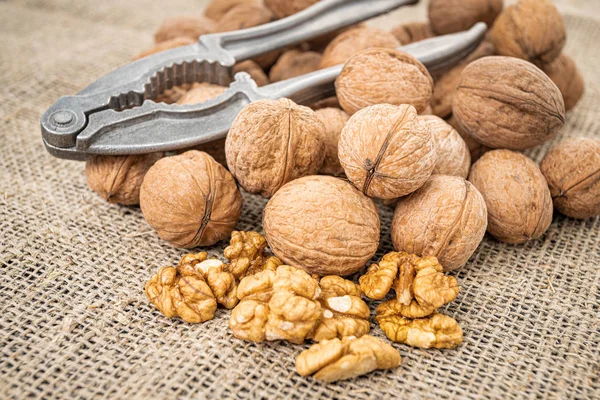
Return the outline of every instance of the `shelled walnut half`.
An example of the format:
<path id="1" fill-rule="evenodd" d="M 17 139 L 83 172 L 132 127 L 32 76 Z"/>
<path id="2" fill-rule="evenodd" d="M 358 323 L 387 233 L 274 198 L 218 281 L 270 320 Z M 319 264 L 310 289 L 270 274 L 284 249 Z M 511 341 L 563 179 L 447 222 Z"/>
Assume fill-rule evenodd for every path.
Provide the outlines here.
<path id="1" fill-rule="evenodd" d="M 250 275 L 253 275 L 266 269 L 270 269 L 274 270 L 283 263 L 279 258 L 273 256 L 269 257 L 265 250 L 267 243 L 265 238 L 257 232 L 250 231 L 250 232 L 233 231 L 231 237 L 229 246 L 225 248 L 223 253 L 230 263 L 227 268 L 233 275 L 238 280 Z"/>
<path id="2" fill-rule="evenodd" d="M 216 259 L 209 259 L 206 251 L 195 254 L 188 254 L 184 256 L 176 267 L 167 266 L 160 269 L 146 284 L 144 290 L 146 295 L 153 305 L 168 318 L 179 317 L 186 322 L 195 323 L 205 322 L 213 318 L 217 305 L 220 304 L 227 308 L 233 308 L 237 303 L 235 279 L 231 273 L 225 271 L 223 262 Z"/>

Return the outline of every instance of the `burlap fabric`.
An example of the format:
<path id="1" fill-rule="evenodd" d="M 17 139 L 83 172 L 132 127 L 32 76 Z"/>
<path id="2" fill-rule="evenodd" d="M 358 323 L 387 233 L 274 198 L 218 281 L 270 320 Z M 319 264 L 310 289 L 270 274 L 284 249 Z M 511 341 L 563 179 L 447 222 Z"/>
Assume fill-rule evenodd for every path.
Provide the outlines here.
<path id="1" fill-rule="evenodd" d="M 295 374 L 294 357 L 306 347 L 281 343 L 254 344 L 233 338 L 227 326 L 228 312 L 219 309 L 213 321 L 197 325 L 166 319 L 150 305 L 141 291 L 146 280 L 159 266 L 174 264 L 182 253 L 160 241 L 144 221 L 138 208 L 107 205 L 86 186 L 82 163 L 55 159 L 47 154 L 40 139 L 39 116 L 58 96 L 75 92 L 151 44 L 152 31 L 165 14 L 198 8 L 194 1 L 117 1 L 21 0 L 0 3 L 0 398 L 343 398 L 599 398 L 600 392 L 600 218 L 578 221 L 558 215 L 542 239 L 520 246 L 504 245 L 487 236 L 466 267 L 455 273 L 462 287 L 460 296 L 444 311 L 457 318 L 464 330 L 464 344 L 456 350 L 421 350 L 397 344 L 404 361 L 399 368 L 333 384 L 322 384 Z M 566 16 L 569 38 L 566 51 L 578 61 L 587 83 L 586 97 L 569 116 L 560 137 L 581 135 L 600 137 L 600 49 L 600 24 L 589 17 Z M 247 195 L 238 230 L 260 229 L 263 198 Z M 392 249 L 389 236 L 391 210 L 381 207 L 382 243 L 378 256 Z M 539 161 L 546 147 L 530 152 Z M 380 329 L 373 323 L 372 334 L 382 337 Z M 220 254 L 221 245 L 209 249 Z"/>

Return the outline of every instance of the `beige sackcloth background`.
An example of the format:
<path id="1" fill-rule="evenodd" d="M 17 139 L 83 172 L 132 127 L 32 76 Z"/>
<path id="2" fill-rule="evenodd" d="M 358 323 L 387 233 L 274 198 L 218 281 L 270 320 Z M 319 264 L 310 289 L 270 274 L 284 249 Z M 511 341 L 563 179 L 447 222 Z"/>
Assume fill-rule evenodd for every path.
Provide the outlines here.
<path id="1" fill-rule="evenodd" d="M 103 0 L 0 0 L 0 398 L 246 398 L 310 399 L 315 398 L 493 398 L 497 399 L 540 398 L 600 399 L 600 218 L 579 221 L 558 215 L 543 238 L 520 246 L 502 244 L 487 236 L 466 266 L 454 274 L 461 284 L 461 295 L 443 311 L 457 319 L 464 330 L 464 344 L 455 350 L 424 350 L 396 344 L 404 360 L 396 370 L 380 371 L 348 381 L 325 384 L 295 374 L 294 357 L 306 347 L 279 342 L 256 344 L 235 339 L 227 328 L 228 312 L 219 308 L 213 321 L 195 325 L 164 318 L 145 298 L 142 285 L 159 266 L 175 264 L 182 253 L 159 240 L 144 221 L 139 208 L 108 205 L 86 187 L 83 163 L 55 159 L 46 152 L 40 138 L 39 117 L 59 96 L 74 93 L 151 45 L 153 32 L 165 15 L 201 12 L 204 2 L 197 0 Z M 569 30 L 566 52 L 576 60 L 587 82 L 586 96 L 568 117 L 559 137 L 578 136 L 600 137 L 600 5 L 598 0 L 559 1 Z M 236 229 L 261 229 L 261 212 L 266 200 L 245 194 L 243 215 Z M 377 24 L 387 26 L 425 16 L 424 5 L 390 14 Z M 392 249 L 389 234 L 391 211 L 382 207 L 382 242 L 377 257 Z M 528 153 L 539 162 L 548 145 Z M 371 334 L 384 337 L 375 323 Z M 218 255 L 223 246 L 215 246 L 209 250 Z"/>

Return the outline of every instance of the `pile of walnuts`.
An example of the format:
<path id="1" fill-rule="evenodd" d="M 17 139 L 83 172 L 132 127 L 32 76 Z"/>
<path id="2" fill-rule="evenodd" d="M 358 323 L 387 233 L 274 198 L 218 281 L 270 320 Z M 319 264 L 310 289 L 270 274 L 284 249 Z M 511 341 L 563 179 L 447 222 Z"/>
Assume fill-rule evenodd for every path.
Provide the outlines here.
<path id="1" fill-rule="evenodd" d="M 382 301 L 393 287 L 397 297 L 378 306 L 376 319 L 389 339 L 422 347 L 454 347 L 462 342 L 462 331 L 454 319 L 435 311 L 458 295 L 456 280 L 443 274 L 464 266 L 487 232 L 501 242 L 519 244 L 542 237 L 551 224 L 554 208 L 573 219 L 600 216 L 600 139 L 571 137 L 553 146 L 539 166 L 522 152 L 555 138 L 584 92 L 584 82 L 573 60 L 562 52 L 567 37 L 562 17 L 550 0 L 520 0 L 505 8 L 502 0 L 429 0 L 429 21 L 399 25 L 390 32 L 362 24 L 236 64 L 234 72 L 245 71 L 261 86 L 341 63 L 345 64 L 335 83 L 336 96 L 303 106 L 285 98 L 252 102 L 234 120 L 227 138 L 176 154 L 93 157 L 85 163 L 88 185 L 109 202 L 130 205 L 140 204 L 144 218 L 162 239 L 181 249 L 209 246 L 230 237 L 242 213 L 242 191 L 269 199 L 263 212 L 264 236 L 234 232 L 231 244 L 225 251 L 228 265 L 201 253 L 184 257 L 177 267 L 163 267 L 145 288 L 149 298 L 167 317 L 178 316 L 191 323 L 210 320 L 218 305 L 233 309 L 230 326 L 236 337 L 256 341 L 282 339 L 299 344 L 308 339 L 320 342 L 298 358 L 298 372 L 328 380 L 353 376 L 356 371 L 336 371 L 347 359 L 362 360 L 366 372 L 399 364 L 388 348 L 370 339 L 348 339 L 369 332 L 369 309 L 360 296 Z M 199 35 L 252 27 L 294 14 L 319 0 L 213 0 L 202 15 L 167 18 L 155 34 L 156 45 L 135 58 L 195 42 Z M 491 28 L 483 42 L 459 64 L 433 75 L 417 59 L 397 49 L 401 45 L 465 30 L 482 20 Z M 152 101 L 185 105 L 204 102 L 223 93 L 227 88 L 206 82 L 171 88 Z M 390 233 L 396 252 L 391 252 L 356 283 L 342 278 L 361 271 L 380 246 L 379 205 L 396 207 Z M 313 360 L 314 355 L 327 352 L 329 360 Z M 267 243 L 275 256 L 264 253 Z"/>

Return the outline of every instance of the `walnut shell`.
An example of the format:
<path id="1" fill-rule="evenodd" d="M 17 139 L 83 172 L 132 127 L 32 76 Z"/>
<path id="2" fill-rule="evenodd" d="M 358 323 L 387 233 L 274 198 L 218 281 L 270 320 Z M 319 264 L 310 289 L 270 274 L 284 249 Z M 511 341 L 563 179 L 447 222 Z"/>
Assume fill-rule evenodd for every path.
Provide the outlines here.
<path id="1" fill-rule="evenodd" d="M 543 66 L 543 70 L 548 76 L 557 86 L 562 94 L 565 106 L 565 110 L 568 111 L 575 107 L 583 95 L 585 90 L 585 83 L 581 74 L 574 61 L 567 55 L 563 53 L 551 63 Z"/>
<path id="2" fill-rule="evenodd" d="M 233 122 L 226 140 L 225 148 L 229 169 L 244 189 L 250 193 L 259 193 L 265 197 L 270 197 L 286 183 L 303 176 L 316 174 L 321 166 L 325 157 L 324 132 L 325 128 L 315 113 L 310 108 L 298 105 L 287 98 L 276 100 L 261 100 L 250 104 L 241 111 Z"/>
<path id="3" fill-rule="evenodd" d="M 434 37 L 435 35 L 432 30 L 429 22 L 410 22 L 403 24 L 399 25 L 392 29 L 392 33 L 398 40 L 402 45 L 405 45 Z"/>
<path id="4" fill-rule="evenodd" d="M 261 0 L 212 0 L 206 7 L 204 10 L 204 15 L 216 21 L 220 20 L 226 13 L 236 6 L 249 4 L 256 5 L 262 5 L 263 1 Z"/>
<path id="5" fill-rule="evenodd" d="M 94 156 L 86 160 L 85 171 L 87 182 L 91 189 L 98 194 L 105 200 L 110 203 L 126 205 L 135 205 L 139 204 L 140 187 L 145 175 L 152 165 L 164 155 L 163 153 L 154 153 L 150 154 L 117 156 Z"/>
<path id="6" fill-rule="evenodd" d="M 276 82 L 312 72 L 318 70 L 321 58 L 321 54 L 313 51 L 303 51 L 296 49 L 292 49 L 283 53 L 272 67 L 269 73 L 270 82 Z"/>
<path id="7" fill-rule="evenodd" d="M 241 214 L 242 198 L 234 179 L 228 171 L 207 154 L 196 150 L 192 150 L 179 155 L 161 159 L 149 170 L 142 184 L 140 194 L 140 206 L 145 219 L 157 232 L 160 238 L 178 247 L 188 248 L 212 245 L 230 235 Z"/>
<path id="8" fill-rule="evenodd" d="M 292 15 L 309 7 L 320 0 L 264 0 L 264 5 L 268 8 L 274 13 L 277 18 L 283 18 Z"/>
<path id="9" fill-rule="evenodd" d="M 542 162 L 540 168 L 548 183 L 555 207 L 562 213 L 570 217 L 584 219 L 600 215 L 600 140 L 593 138 L 570 138 L 562 141 L 549 150 Z"/>
<path id="10" fill-rule="evenodd" d="M 202 35 L 216 32 L 217 28 L 217 23 L 209 18 L 201 16 L 196 17 L 188 16 L 177 16 L 165 18 L 154 36 L 155 42 L 158 43 L 178 37 L 187 37 L 196 40 Z"/>
<path id="11" fill-rule="evenodd" d="M 181 36 L 166 40 L 156 44 L 151 48 L 140 53 L 134 56 L 132 60 L 137 60 L 153 54 L 179 47 L 192 44 L 197 43 L 197 39 L 193 39 L 189 37 L 185 36 Z"/>
<path id="12" fill-rule="evenodd" d="M 347 61 L 335 82 L 337 96 L 343 109 L 352 114 L 359 110 L 372 105 L 385 103 L 394 105 L 409 104 L 416 108 L 418 113 L 422 112 L 428 107 L 433 89 L 433 81 L 425 66 L 415 58 L 408 54 L 395 49 L 381 48 L 372 48 L 360 52 L 353 56 Z"/>
<path id="13" fill-rule="evenodd" d="M 193 87 L 176 102 L 181 105 L 185 105 L 202 103 L 214 98 L 224 93 L 227 87 L 204 82 L 200 83 L 195 83 Z"/>
<path id="14" fill-rule="evenodd" d="M 350 117 L 346 112 L 337 108 L 333 108 L 323 108 L 316 111 L 317 115 L 325 127 L 324 133 L 325 151 L 325 159 L 318 173 L 333 175 L 342 175 L 344 170 L 340 163 L 338 156 L 338 146 L 341 133 L 348 120 Z"/>
<path id="15" fill-rule="evenodd" d="M 351 57 L 362 50 L 374 47 L 393 48 L 401 46 L 401 44 L 392 33 L 375 28 L 361 25 L 360 26 L 346 30 L 329 43 L 329 45 L 324 50 L 320 65 L 321 69 L 344 63 Z"/>
<path id="16" fill-rule="evenodd" d="M 336 96 L 332 96 L 320 100 L 315 102 L 309 105 L 310 108 L 316 111 L 317 110 L 324 108 L 337 108 L 341 109 L 341 107 L 338 100 Z"/>
<path id="17" fill-rule="evenodd" d="M 339 143 L 338 156 L 347 176 L 354 185 L 366 195 L 383 199 L 391 199 L 406 195 L 421 187 L 432 173 L 436 162 L 435 143 L 428 127 L 420 118 L 413 107 L 408 105 L 395 106 L 387 104 L 380 104 L 363 109 L 351 117 L 342 131 Z"/>
<path id="18" fill-rule="evenodd" d="M 407 197 L 400 199 L 396 207 L 392 224 L 392 239 L 394 246 L 397 250 L 420 256 L 436 256 L 445 271 L 457 269 L 465 264 L 476 249 L 483 238 L 486 230 L 487 220 L 486 205 L 482 196 L 472 184 L 460 177 L 443 175 L 433 175 L 420 189 Z"/>
<path id="19" fill-rule="evenodd" d="M 433 174 L 449 175 L 458 176 L 467 179 L 471 163 L 470 150 L 465 142 L 454 128 L 439 117 L 430 115 L 431 116 L 421 116 L 421 119 L 428 125 L 435 143 L 437 157 L 434 169 Z"/>
<path id="20" fill-rule="evenodd" d="M 531 159 L 520 153 L 508 150 L 501 149 L 487 152 L 472 166 L 469 179 L 484 197 L 488 211 L 488 232 L 499 240 L 508 243 L 517 244 L 539 238 L 548 228 L 552 221 L 552 200 L 547 183 L 539 168 Z"/>
<path id="21" fill-rule="evenodd" d="M 262 68 L 254 61 L 251 60 L 247 60 L 242 62 L 235 65 L 232 70 L 233 74 L 240 72 L 245 72 L 249 74 L 259 87 L 266 85 L 270 83 L 269 79 Z"/>
<path id="22" fill-rule="evenodd" d="M 456 121 L 456 120 L 453 114 L 446 122 L 453 127 L 465 142 L 469 149 L 471 161 L 472 163 L 476 161 L 485 153 L 491 149 L 488 147 L 483 145 L 474 139 L 461 128 Z"/>
<path id="23" fill-rule="evenodd" d="M 225 32 L 239 30 L 253 27 L 268 23 L 272 20 L 274 16 L 270 10 L 259 4 L 240 4 L 228 10 L 218 21 L 217 32 Z"/>
<path id="24" fill-rule="evenodd" d="M 530 148 L 540 144 L 555 136 L 565 122 L 564 104 L 561 93 L 554 83 L 539 69 L 530 63 L 516 58 L 493 56 L 480 59 L 468 65 L 463 71 L 453 102 L 453 113 L 462 129 L 480 143 L 492 148 L 503 148 L 520 150 Z"/>
<path id="25" fill-rule="evenodd" d="M 510 56 L 527 60 L 539 66 L 551 62 L 559 56 L 566 42 L 566 29 L 562 17 L 553 3 L 548 0 L 520 0 L 515 4 L 510 6 L 503 11 L 497 19 L 491 30 L 491 39 L 500 55 Z"/>
<path id="26" fill-rule="evenodd" d="M 273 252 L 287 264 L 321 275 L 336 275 L 347 276 L 361 269 L 375 253 L 379 245 L 380 225 L 377 208 L 369 198 L 364 196 L 348 182 L 329 176 L 310 176 L 298 179 L 287 184 L 279 190 L 267 204 L 263 214 L 263 226 L 267 240 Z"/>
<path id="27" fill-rule="evenodd" d="M 432 30 L 438 35 L 443 35 L 468 30 L 477 22 L 485 22 L 489 28 L 501 12 L 503 8 L 503 0 L 431 0 L 429 4 L 428 13 Z"/>

